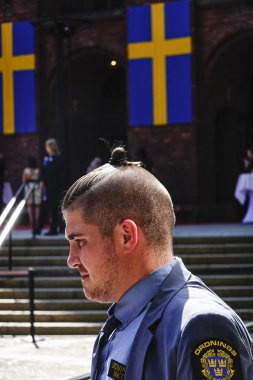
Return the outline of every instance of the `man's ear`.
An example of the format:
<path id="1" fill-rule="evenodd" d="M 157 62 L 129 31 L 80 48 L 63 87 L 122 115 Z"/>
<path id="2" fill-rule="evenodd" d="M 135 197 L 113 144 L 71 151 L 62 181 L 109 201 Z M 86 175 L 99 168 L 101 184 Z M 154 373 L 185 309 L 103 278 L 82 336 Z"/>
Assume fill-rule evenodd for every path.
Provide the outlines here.
<path id="1" fill-rule="evenodd" d="M 136 247 L 138 240 L 138 229 L 136 224 L 133 220 L 127 219 L 121 222 L 119 226 L 119 230 L 118 230 L 120 237 L 120 243 L 125 253 L 129 253 L 133 251 Z"/>

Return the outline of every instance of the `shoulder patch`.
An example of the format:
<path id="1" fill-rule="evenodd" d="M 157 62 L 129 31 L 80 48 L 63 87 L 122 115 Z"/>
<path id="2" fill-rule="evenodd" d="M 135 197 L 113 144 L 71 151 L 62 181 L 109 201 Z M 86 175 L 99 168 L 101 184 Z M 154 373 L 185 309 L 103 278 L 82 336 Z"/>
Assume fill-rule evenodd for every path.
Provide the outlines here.
<path id="1" fill-rule="evenodd" d="M 108 376 L 113 379 L 118 380 L 124 380 L 124 378 L 126 370 L 126 365 L 120 363 L 112 359 L 110 365 L 108 373 Z"/>
<path id="2" fill-rule="evenodd" d="M 241 380 L 242 376 L 240 360 L 238 353 L 232 346 L 232 345 L 222 340 L 215 338 L 211 338 L 204 341 L 194 348 L 193 353 L 193 368 L 195 377 L 201 380 Z"/>

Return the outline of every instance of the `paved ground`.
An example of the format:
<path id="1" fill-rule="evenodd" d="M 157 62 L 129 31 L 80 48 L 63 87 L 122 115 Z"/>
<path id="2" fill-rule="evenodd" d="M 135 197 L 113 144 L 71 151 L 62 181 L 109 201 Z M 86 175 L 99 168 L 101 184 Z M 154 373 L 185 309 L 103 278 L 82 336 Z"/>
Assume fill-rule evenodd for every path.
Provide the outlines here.
<path id="1" fill-rule="evenodd" d="M 82 374 L 90 372 L 91 354 L 95 336 L 48 336 L 38 337 L 38 344 L 39 348 L 37 348 L 30 341 L 25 341 L 26 337 L 4 337 L 0 338 L 0 379 L 3 380 L 67 380 Z"/>
<path id="2" fill-rule="evenodd" d="M 91 351 L 96 336 L 44 336 L 42 340 L 38 341 L 39 350 L 31 343 L 24 341 L 24 337 L 4 337 L 0 338 L 0 380 L 43 380 L 47 379 L 54 380 L 67 380 L 79 375 L 90 372 Z M 174 236 L 227 236 L 231 235 L 238 236 L 253 236 L 253 225 L 231 224 L 213 224 L 209 225 L 180 225 L 175 228 Z M 31 236 L 31 231 L 20 229 L 13 232 L 13 239 L 22 237 L 26 238 Z"/>

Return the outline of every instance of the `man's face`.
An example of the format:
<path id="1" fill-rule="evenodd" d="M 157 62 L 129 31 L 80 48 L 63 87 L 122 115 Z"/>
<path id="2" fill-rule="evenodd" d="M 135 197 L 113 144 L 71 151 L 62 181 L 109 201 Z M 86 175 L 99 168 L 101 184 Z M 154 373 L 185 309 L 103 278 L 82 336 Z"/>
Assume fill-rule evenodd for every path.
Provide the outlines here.
<path id="1" fill-rule="evenodd" d="M 72 211 L 67 211 L 63 214 L 66 224 L 65 236 L 69 240 L 70 248 L 68 263 L 69 267 L 78 269 L 80 274 L 85 296 L 90 299 L 102 302 L 116 302 L 117 287 L 119 275 L 119 268 L 117 256 L 115 250 L 113 238 L 109 239 L 105 239 L 101 234 L 98 226 L 93 224 L 86 224 L 79 208 Z"/>

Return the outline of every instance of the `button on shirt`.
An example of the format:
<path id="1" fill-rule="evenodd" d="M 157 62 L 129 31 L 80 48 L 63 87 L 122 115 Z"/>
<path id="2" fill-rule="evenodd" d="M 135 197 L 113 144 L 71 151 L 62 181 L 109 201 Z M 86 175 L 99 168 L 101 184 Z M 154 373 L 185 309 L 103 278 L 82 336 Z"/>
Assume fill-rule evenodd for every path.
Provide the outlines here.
<path id="1" fill-rule="evenodd" d="M 108 313 L 109 315 L 114 314 L 121 323 L 120 327 L 112 335 L 103 350 L 102 355 L 102 359 L 104 363 L 99 379 L 102 380 L 113 379 L 116 377 L 110 377 L 112 370 L 112 366 L 117 366 L 120 370 L 121 374 L 119 378 L 123 379 L 124 368 L 126 368 L 129 354 L 137 331 L 144 317 L 150 303 L 160 287 L 162 283 L 170 272 L 174 264 L 173 261 L 172 263 L 168 263 L 147 275 L 127 291 L 120 300 L 109 309 Z"/>

